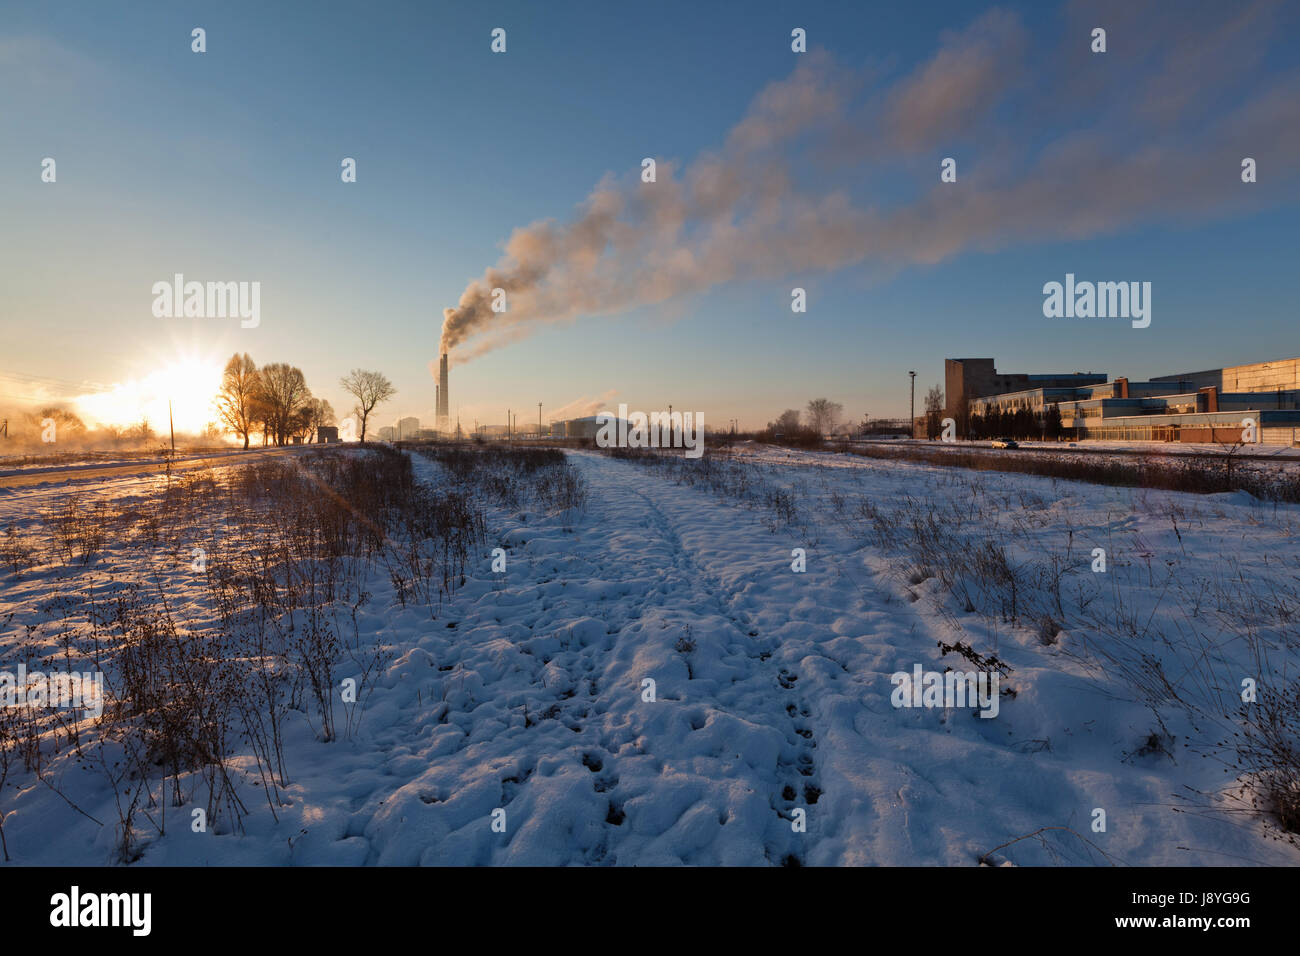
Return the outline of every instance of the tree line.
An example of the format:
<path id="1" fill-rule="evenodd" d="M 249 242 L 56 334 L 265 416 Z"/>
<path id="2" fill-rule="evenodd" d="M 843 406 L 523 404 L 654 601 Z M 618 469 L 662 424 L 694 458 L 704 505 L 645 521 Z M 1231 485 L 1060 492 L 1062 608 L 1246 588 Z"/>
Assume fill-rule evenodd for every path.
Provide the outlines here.
<path id="1" fill-rule="evenodd" d="M 779 437 L 788 443 L 790 439 L 815 443 L 825 436 L 880 433 L 896 433 L 898 422 L 875 419 L 864 413 L 861 423 L 856 425 L 845 420 L 843 404 L 823 398 L 809 400 L 804 410 L 786 409 L 760 433 L 768 439 Z M 926 427 L 934 435 L 938 435 L 944 410 L 943 389 L 936 384 L 924 397 Z M 909 422 L 908 428 L 909 434 L 912 429 Z"/>
<path id="2" fill-rule="evenodd" d="M 317 441 L 320 427 L 336 424 L 335 413 L 329 402 L 313 395 L 301 370 L 286 363 L 270 363 L 259 368 L 247 353 L 235 353 L 225 365 L 216 405 L 222 424 L 243 441 L 243 447 L 247 449 L 253 434 L 260 435 L 263 446 Z M 364 443 L 368 418 L 378 404 L 394 396 L 397 390 L 382 373 L 354 369 L 340 381 L 340 386 L 356 400 L 353 411 L 360 428 L 360 438 Z"/>
<path id="3" fill-rule="evenodd" d="M 1026 408 L 1011 410 L 993 408 L 983 415 L 977 413 L 967 414 L 961 413 L 956 423 L 958 435 L 968 440 L 984 440 L 1000 438 L 1058 440 L 1064 433 L 1062 414 L 1055 403 L 1037 411 Z M 929 390 L 924 399 L 926 437 L 934 439 L 942 436 L 945 403 L 942 389 L 937 385 Z"/>
<path id="4" fill-rule="evenodd" d="M 786 409 L 759 434 L 760 440 L 802 447 L 820 447 L 824 435 L 836 432 L 841 427 L 843 405 L 825 398 L 818 398 L 809 401 L 804 412 L 794 409 Z"/>
<path id="5" fill-rule="evenodd" d="M 967 437 L 974 440 L 1007 437 L 1017 439 L 1036 439 L 1057 440 L 1064 432 L 1061 412 L 1057 404 L 1051 404 L 1040 413 L 1024 408 L 1008 411 L 993 409 L 986 415 L 970 414 L 968 422 Z"/>

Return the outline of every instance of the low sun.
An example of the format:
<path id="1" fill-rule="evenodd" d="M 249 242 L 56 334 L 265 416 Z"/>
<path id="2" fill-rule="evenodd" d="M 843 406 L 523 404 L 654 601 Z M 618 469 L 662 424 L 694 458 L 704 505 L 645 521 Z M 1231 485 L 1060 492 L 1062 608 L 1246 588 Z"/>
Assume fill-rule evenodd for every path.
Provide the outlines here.
<path id="1" fill-rule="evenodd" d="M 138 378 L 129 379 L 102 391 L 81 396 L 77 403 L 84 417 L 98 423 L 126 428 L 138 426 L 145 419 L 156 434 L 167 435 L 169 403 L 176 432 L 199 434 L 209 423 L 217 421 L 214 401 L 221 382 L 222 368 L 221 362 L 194 355 L 177 355 L 168 360 L 161 360 L 158 368 Z"/>

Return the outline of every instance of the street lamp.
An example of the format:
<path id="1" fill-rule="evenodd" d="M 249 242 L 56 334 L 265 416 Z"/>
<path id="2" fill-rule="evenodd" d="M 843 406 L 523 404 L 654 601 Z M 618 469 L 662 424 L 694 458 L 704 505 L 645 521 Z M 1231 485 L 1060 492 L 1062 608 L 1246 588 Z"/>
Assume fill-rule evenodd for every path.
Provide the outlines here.
<path id="1" fill-rule="evenodd" d="M 909 431 L 912 438 L 915 438 L 915 417 L 914 410 L 915 380 L 916 372 L 913 370 L 908 373 L 910 377 L 911 387 L 911 395 L 909 425 Z"/>

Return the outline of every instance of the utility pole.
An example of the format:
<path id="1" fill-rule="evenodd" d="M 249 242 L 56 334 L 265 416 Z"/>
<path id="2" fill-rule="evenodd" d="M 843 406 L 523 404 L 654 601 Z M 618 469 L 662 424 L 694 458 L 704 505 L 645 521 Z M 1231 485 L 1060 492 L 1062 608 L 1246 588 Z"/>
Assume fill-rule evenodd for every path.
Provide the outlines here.
<path id="1" fill-rule="evenodd" d="M 538 438 L 540 439 L 542 436 L 542 402 L 539 402 L 538 405 L 539 412 L 538 423 Z"/>
<path id="2" fill-rule="evenodd" d="M 913 370 L 908 373 L 911 380 L 911 410 L 909 420 L 909 433 L 910 437 L 915 438 L 915 419 L 914 408 L 915 380 L 916 372 Z"/>
<path id="3" fill-rule="evenodd" d="M 511 417 L 511 410 L 507 409 L 507 440 L 510 440 L 512 436 Z"/>
<path id="4" fill-rule="evenodd" d="M 172 411 L 172 402 L 169 398 L 169 430 L 171 438 L 171 453 L 173 457 L 175 453 L 174 430 Z"/>

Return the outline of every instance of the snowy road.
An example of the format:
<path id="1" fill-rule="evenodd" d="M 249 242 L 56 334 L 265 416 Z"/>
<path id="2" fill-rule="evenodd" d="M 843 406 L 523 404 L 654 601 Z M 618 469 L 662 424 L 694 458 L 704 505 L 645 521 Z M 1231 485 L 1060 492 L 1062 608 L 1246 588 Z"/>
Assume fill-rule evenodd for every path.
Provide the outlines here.
<path id="1" fill-rule="evenodd" d="M 167 474 L 167 461 L 164 457 L 134 461 L 89 465 L 69 465 L 30 468 L 0 472 L 0 494 L 6 489 L 21 488 L 53 484 L 61 485 L 71 482 L 116 479 L 140 475 L 157 476 Z M 312 446 L 290 446 L 176 458 L 171 464 L 172 473 L 198 468 L 209 468 L 229 465 L 234 456 L 246 460 L 299 453 Z"/>

